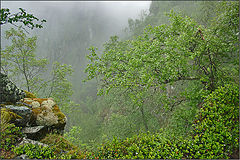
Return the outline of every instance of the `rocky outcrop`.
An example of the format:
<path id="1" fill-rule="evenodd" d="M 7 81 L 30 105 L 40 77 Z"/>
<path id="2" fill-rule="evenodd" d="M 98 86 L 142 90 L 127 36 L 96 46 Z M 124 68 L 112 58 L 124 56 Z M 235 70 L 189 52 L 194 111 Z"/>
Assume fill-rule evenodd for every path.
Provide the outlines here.
<path id="1" fill-rule="evenodd" d="M 66 123 L 67 119 L 65 115 L 61 112 L 59 108 L 55 102 L 52 98 L 43 98 L 45 99 L 37 98 L 25 98 L 21 100 L 22 104 L 26 104 L 31 107 L 24 106 L 10 105 L 4 105 L 0 112 L 4 112 L 5 116 L 5 121 L 7 118 L 7 121 L 13 123 L 17 126 L 19 126 L 23 128 L 23 132 L 26 136 L 28 138 L 35 140 L 39 140 L 43 138 L 48 133 L 52 132 L 63 133 Z"/>
<path id="2" fill-rule="evenodd" d="M 45 138 L 47 134 L 54 132 L 55 133 L 61 134 L 64 132 L 64 128 L 66 124 L 67 119 L 65 115 L 61 112 L 54 99 L 50 98 L 38 98 L 33 94 L 29 92 L 19 89 L 8 79 L 6 75 L 0 73 L 0 98 L 1 120 L 1 124 L 4 124 L 6 126 L 14 124 L 13 126 L 21 127 L 20 133 L 18 127 L 18 131 L 21 136 L 18 137 L 17 143 L 22 140 L 19 145 L 23 145 L 27 143 L 40 145 L 47 146 L 47 145 L 39 142 L 40 140 Z M 15 158 L 19 159 L 24 159 L 29 158 L 24 154 Z M 24 138 L 22 139 L 22 134 Z"/>
<path id="3" fill-rule="evenodd" d="M 39 140 L 44 137 L 48 133 L 53 132 L 63 133 L 66 123 L 67 119 L 65 115 L 61 112 L 55 101 L 51 98 L 36 98 L 32 93 L 19 89 L 9 80 L 7 76 L 0 72 L 0 97 L 1 117 L 1 121 L 7 123 L 13 123 L 17 126 L 22 127 L 24 133 L 27 137 L 35 140 Z"/>
<path id="4" fill-rule="evenodd" d="M 2 108 L 1 109 L 1 123 L 13 123 L 18 119 L 22 119 L 22 117 L 18 115 L 9 109 L 4 107 Z"/>
<path id="5" fill-rule="evenodd" d="M 25 127 L 22 129 L 22 133 L 24 133 L 25 134 L 27 138 L 34 140 L 40 140 L 45 137 L 48 132 L 49 134 L 48 130 L 48 127 L 44 126 L 36 126 L 34 127 Z"/>

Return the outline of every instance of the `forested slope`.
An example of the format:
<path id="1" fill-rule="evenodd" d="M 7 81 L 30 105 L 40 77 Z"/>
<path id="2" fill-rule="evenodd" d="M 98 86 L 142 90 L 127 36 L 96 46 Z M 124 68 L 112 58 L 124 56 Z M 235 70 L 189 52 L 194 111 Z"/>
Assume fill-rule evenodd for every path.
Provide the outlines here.
<path id="1" fill-rule="evenodd" d="M 75 86 L 70 81 L 72 73 L 81 72 L 82 68 L 75 72 L 70 65 L 56 62 L 47 66 L 49 60 L 37 57 L 34 53 L 36 46 L 36 37 L 27 37 L 23 31 L 13 29 L 6 32 L 6 38 L 12 40 L 12 45 L 3 50 L 3 66 L 11 68 L 10 72 L 13 79 L 19 74 L 31 76 L 21 79 L 22 85 L 38 95 L 52 96 L 69 118 L 67 130 L 63 136 L 50 134 L 40 141 L 51 146 L 45 158 L 67 158 L 110 159 L 115 158 L 128 159 L 220 159 L 239 158 L 239 31 L 239 2 L 171 2 L 153 1 L 148 12 L 142 12 L 138 20 L 129 19 L 127 28 L 121 38 L 113 36 L 99 49 L 93 46 L 89 47 L 85 72 L 86 76 L 83 85 L 87 87 Z M 12 54 L 19 47 L 28 47 L 27 54 Z M 25 62 L 15 61 L 17 57 L 23 60 L 28 59 L 27 65 L 28 69 L 23 71 L 20 64 Z M 73 88 L 80 90 L 72 99 Z M 88 94 L 84 99 L 80 96 L 85 90 Z M 15 154 L 23 153 L 21 148 L 15 150 Z M 52 68 L 50 72 L 44 72 L 47 67 Z M 98 97 L 95 93 L 97 84 Z M 32 70 L 40 74 L 33 74 Z"/>
<path id="2" fill-rule="evenodd" d="M 99 94 L 106 96 L 113 96 L 124 99 L 110 111 L 111 117 L 107 119 L 105 130 L 111 130 L 108 128 L 113 126 L 114 130 L 112 134 L 122 138 L 139 133 L 150 131 L 157 132 L 160 128 L 165 130 L 164 133 L 172 133 L 177 140 L 179 136 L 192 136 L 193 140 L 187 140 L 186 146 L 193 147 L 188 153 L 179 153 L 179 147 L 184 149 L 180 142 L 174 143 L 171 149 L 165 153 L 158 155 L 155 146 L 152 153 L 152 148 L 147 144 L 142 144 L 141 138 L 136 140 L 134 146 L 126 140 L 120 141 L 114 140 L 101 149 L 100 157 L 105 158 L 141 158 L 225 158 L 231 157 L 231 152 L 236 152 L 238 144 L 238 106 L 239 100 L 226 102 L 223 97 L 227 98 L 228 92 L 224 97 L 220 90 L 226 93 L 229 87 L 233 85 L 238 85 L 239 81 L 239 50 L 238 46 L 239 36 L 239 7 L 236 2 L 222 2 L 214 4 L 217 8 L 214 12 L 214 17 L 203 18 L 202 20 L 195 19 L 172 11 L 168 14 L 169 19 L 167 24 L 157 25 L 151 25 L 145 28 L 143 33 L 130 40 L 119 40 L 117 36 L 112 37 L 105 45 L 105 49 L 99 57 L 95 48 L 90 48 L 89 60 L 91 61 L 86 70 L 88 74 L 88 79 L 98 78 L 100 86 Z M 231 130 L 236 133 L 222 133 L 226 131 L 216 128 L 223 127 L 227 122 L 220 121 L 226 118 L 227 114 L 222 115 L 225 118 L 221 118 L 220 107 L 226 106 L 235 104 L 229 113 L 234 115 L 230 123 L 234 123 L 235 127 L 231 127 L 227 132 Z M 226 135 L 231 135 L 231 144 L 236 146 L 231 149 L 223 149 L 227 142 Z M 198 121 L 194 117 L 200 114 L 205 116 L 209 114 L 209 117 L 202 118 Z M 144 24 L 151 15 L 140 22 L 136 20 L 135 23 Z M 239 92 L 237 87 L 233 87 L 235 91 L 237 97 Z M 221 99 L 223 103 L 215 102 L 216 99 Z M 197 126 L 193 127 L 194 120 L 196 120 Z M 176 150 L 173 154 L 169 153 L 172 149 Z M 132 25 L 139 29 L 141 25 Z M 210 10 L 209 6 L 203 6 Z M 217 96 L 211 100 L 208 98 Z M 216 115 L 216 123 L 213 121 Z M 195 142 L 198 147 L 194 148 Z M 228 154 L 224 151 L 230 151 Z M 218 142 L 221 138 L 222 142 Z"/>

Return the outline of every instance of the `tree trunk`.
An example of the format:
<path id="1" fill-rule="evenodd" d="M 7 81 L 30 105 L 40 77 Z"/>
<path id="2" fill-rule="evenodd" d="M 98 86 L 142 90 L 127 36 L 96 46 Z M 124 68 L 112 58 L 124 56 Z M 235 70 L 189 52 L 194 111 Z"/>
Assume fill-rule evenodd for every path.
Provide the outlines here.
<path id="1" fill-rule="evenodd" d="M 144 113 L 143 103 L 140 107 L 141 112 L 142 116 L 143 123 L 145 127 L 146 133 L 148 130 L 147 120 Z"/>

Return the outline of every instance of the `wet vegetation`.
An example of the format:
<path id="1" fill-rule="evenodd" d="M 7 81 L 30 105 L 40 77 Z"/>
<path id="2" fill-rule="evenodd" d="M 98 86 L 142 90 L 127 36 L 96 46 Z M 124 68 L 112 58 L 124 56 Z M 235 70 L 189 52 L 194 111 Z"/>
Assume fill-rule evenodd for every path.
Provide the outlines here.
<path id="1" fill-rule="evenodd" d="M 53 133 L 46 136 L 41 142 L 49 145 L 48 147 L 29 145 L 14 147 L 22 137 L 18 127 L 1 120 L 1 158 L 12 158 L 25 153 L 29 158 L 46 159 L 171 159 L 222 159 L 239 158 L 239 29 L 239 2 L 231 1 L 152 1 L 147 10 L 142 10 L 137 18 L 130 18 L 123 20 L 125 13 L 120 14 L 115 17 L 108 12 L 110 7 L 103 3 L 83 3 L 74 9 L 65 8 L 64 13 L 59 13 L 56 8 L 52 8 L 53 15 L 49 11 L 37 18 L 20 8 L 19 16 L 6 21 L 6 16 L 11 15 L 9 10 L 1 8 L 1 26 L 4 26 L 2 35 L 3 46 L 1 50 L 1 72 L 5 74 L 30 97 L 47 98 L 52 97 L 68 119 L 64 135 Z M 11 28 L 14 23 L 19 27 Z M 127 25 L 118 24 L 116 20 Z M 62 17 L 59 23 L 57 16 Z"/>

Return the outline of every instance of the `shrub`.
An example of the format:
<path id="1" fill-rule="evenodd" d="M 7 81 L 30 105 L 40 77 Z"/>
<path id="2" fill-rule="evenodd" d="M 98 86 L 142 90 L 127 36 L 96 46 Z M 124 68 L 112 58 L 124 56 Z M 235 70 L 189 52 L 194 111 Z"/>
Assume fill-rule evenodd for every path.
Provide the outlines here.
<path id="1" fill-rule="evenodd" d="M 54 150 L 48 147 L 35 144 L 34 144 L 28 143 L 30 144 L 21 145 L 15 148 L 14 151 L 17 155 L 21 155 L 24 154 L 28 156 L 28 158 L 33 159 L 33 158 L 36 159 L 52 159 L 56 158 L 55 153 L 54 155 Z"/>
<path id="2" fill-rule="evenodd" d="M 237 86 L 231 85 L 226 85 L 225 87 L 221 87 L 217 89 L 206 98 L 198 116 L 193 125 L 194 129 L 189 136 L 183 137 L 172 135 L 162 131 L 156 134 L 145 133 L 128 138 L 124 140 L 120 140 L 116 138 L 99 147 L 93 158 L 112 159 L 112 158 L 129 159 L 195 159 L 218 159 L 237 158 L 240 156 L 233 157 L 233 153 L 239 149 L 239 112 L 238 108 L 239 100 L 239 90 Z"/>
<path id="3" fill-rule="evenodd" d="M 1 124 L 0 142 L 1 143 L 0 146 L 1 150 L 1 154 L 0 158 L 13 158 L 15 156 L 12 150 L 16 144 L 20 142 L 23 136 L 21 131 L 19 130 L 22 128 L 18 127 L 17 127 L 13 124 L 6 123 L 2 123 Z"/>
<path id="4" fill-rule="evenodd" d="M 238 86 L 230 85 L 226 85 L 225 87 L 221 87 L 216 90 L 206 98 L 205 102 L 202 107 L 200 113 L 197 117 L 197 119 L 194 124 L 194 128 L 192 137 L 194 146 L 194 158 L 222 159 L 231 158 L 231 156 L 234 151 L 239 149 L 239 91 Z"/>
<path id="5" fill-rule="evenodd" d="M 57 157 L 68 157 L 68 159 L 82 159 L 86 157 L 85 152 L 82 152 L 78 147 L 74 145 L 70 142 L 67 140 L 62 136 L 58 134 L 48 134 L 45 138 L 41 140 L 41 142 L 46 144 L 50 145 L 51 148 L 54 149 L 55 154 L 59 156 Z"/>
<path id="6" fill-rule="evenodd" d="M 113 141 L 107 143 L 100 147 L 99 148 L 95 155 L 95 158 L 100 158 L 100 159 L 104 158 L 110 159 L 112 158 L 129 159 L 179 159 L 184 158 L 183 154 L 179 148 L 181 148 L 186 145 L 186 144 L 185 140 L 181 137 L 177 138 L 174 138 L 174 136 L 170 136 L 166 135 L 163 131 L 159 131 L 161 132 L 153 134 L 149 133 L 143 133 L 139 135 L 133 136 L 132 138 L 128 138 L 124 140 L 119 140 L 116 138 L 113 139 Z"/>
<path id="7" fill-rule="evenodd" d="M 80 132 L 83 130 L 78 126 L 72 126 L 69 132 L 66 132 L 64 135 L 65 138 L 71 142 L 76 145 L 80 145 L 82 144 L 82 140 L 79 138 Z"/>
<path id="8" fill-rule="evenodd" d="M 80 150 L 62 137 L 61 135 L 55 134 L 48 134 L 45 138 L 41 140 L 41 142 L 50 145 L 48 146 L 35 145 L 31 144 L 22 145 L 14 149 L 14 152 L 18 155 L 24 154 L 28 156 L 28 158 L 33 159 L 31 158 L 38 159 L 82 159 L 84 158 L 84 154 L 81 154 Z"/>

